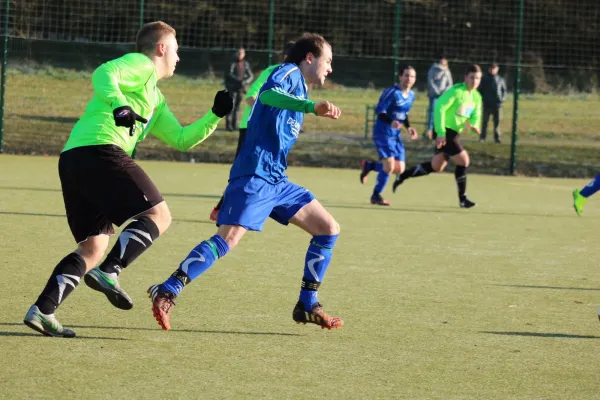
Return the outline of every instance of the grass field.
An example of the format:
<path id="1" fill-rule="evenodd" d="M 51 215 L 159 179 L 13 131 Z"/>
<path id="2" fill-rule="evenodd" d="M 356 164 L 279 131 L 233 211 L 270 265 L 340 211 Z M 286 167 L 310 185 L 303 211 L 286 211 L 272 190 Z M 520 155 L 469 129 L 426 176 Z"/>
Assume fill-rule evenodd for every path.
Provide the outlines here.
<path id="1" fill-rule="evenodd" d="M 523 175 L 577 177 L 587 177 L 593 175 L 600 161 L 600 114 L 592 111 L 600 108 L 600 97 L 596 94 L 574 94 L 570 95 L 522 95 L 519 112 L 518 173 Z M 57 69 L 22 72 L 11 68 L 7 81 L 5 151 L 15 153 L 58 154 L 72 127 L 83 111 L 92 92 L 89 74 Z M 314 100 L 331 99 L 343 112 L 341 120 L 335 121 L 310 116 L 306 118 L 305 131 L 292 153 L 291 163 L 297 165 L 329 166 L 345 168 L 355 165 L 357 159 L 376 156 L 370 139 L 364 140 L 365 106 L 376 104 L 381 90 L 331 86 L 316 90 L 310 95 Z M 191 123 L 211 107 L 215 92 L 221 88 L 221 83 L 177 76 L 160 84 L 171 108 L 184 124 Z M 220 131 L 189 154 L 176 153 L 151 137 L 140 145 L 138 155 L 143 158 L 198 160 L 228 163 L 232 161 L 238 135 Z M 510 136 L 512 120 L 512 97 L 503 108 L 504 116 L 501 128 L 505 133 L 503 145 L 477 143 L 475 137 L 466 134 L 464 139 L 472 156 L 472 166 L 475 171 L 487 173 L 507 173 L 510 156 Z M 423 93 L 419 93 L 411 114 L 411 122 L 422 132 L 424 126 L 427 98 Z M 407 143 L 407 158 L 412 160 L 430 157 L 431 149 L 429 144 L 420 141 Z"/>
<path id="2" fill-rule="evenodd" d="M 161 189 L 175 217 L 169 232 L 122 275 L 122 283 L 137 303 L 131 311 L 116 310 L 101 295 L 82 285 L 70 296 L 58 313 L 60 321 L 78 331 L 76 340 L 43 338 L 24 326 L 21 319 L 42 288 L 56 262 L 75 247 L 66 224 L 56 169 L 57 158 L 1 155 L 0 164 L 1 282 L 3 311 L 0 315 L 0 398 L 252 398 L 263 399 L 332 397 L 346 399 L 585 399 L 598 398 L 600 324 L 595 313 L 600 300 L 597 233 L 600 211 L 598 199 L 590 199 L 582 219 L 571 210 L 570 191 L 586 183 L 582 180 L 469 176 L 469 196 L 479 204 L 472 210 L 458 209 L 453 175 L 443 174 L 406 182 L 395 195 L 385 192 L 394 206 L 380 209 L 367 204 L 372 185 L 360 186 L 356 170 L 291 168 L 289 177 L 311 189 L 339 221 L 343 229 L 320 298 L 330 312 L 345 319 L 345 327 L 334 332 L 294 324 L 290 315 L 297 296 L 308 238 L 302 231 L 268 222 L 264 232 L 248 234 L 238 248 L 186 288 L 173 312 L 173 332 L 161 332 L 152 316 L 145 290 L 150 284 L 164 280 L 195 244 L 215 233 L 207 215 L 222 191 L 228 170 L 224 165 L 146 161 L 141 163 Z"/>

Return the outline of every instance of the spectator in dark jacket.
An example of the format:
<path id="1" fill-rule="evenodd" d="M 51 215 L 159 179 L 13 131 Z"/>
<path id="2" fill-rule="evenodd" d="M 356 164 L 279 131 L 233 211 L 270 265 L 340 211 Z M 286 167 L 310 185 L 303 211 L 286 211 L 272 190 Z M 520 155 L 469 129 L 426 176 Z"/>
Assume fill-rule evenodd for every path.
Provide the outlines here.
<path id="1" fill-rule="evenodd" d="M 233 104 L 234 104 L 232 112 L 227 115 L 226 120 L 226 129 L 229 131 L 233 131 L 237 130 L 238 116 L 241 102 L 248 89 L 249 85 L 253 79 L 253 74 L 250 65 L 245 59 L 245 48 L 239 48 L 225 75 L 225 87 L 229 92 L 233 100 Z"/>
<path id="2" fill-rule="evenodd" d="M 498 75 L 499 68 L 498 64 L 492 64 L 489 68 L 488 73 L 484 76 L 478 89 L 482 95 L 483 111 L 480 141 L 486 141 L 487 127 L 490 115 L 493 117 L 494 129 L 494 139 L 496 143 L 501 143 L 499 126 L 500 122 L 500 110 L 504 101 L 506 100 L 507 90 L 505 81 L 502 77 Z"/>
<path id="3" fill-rule="evenodd" d="M 435 63 L 433 63 L 428 71 L 427 78 L 427 88 L 429 101 L 429 105 L 427 112 L 426 133 L 422 136 L 427 139 L 431 140 L 434 126 L 434 120 L 433 116 L 436 101 L 442 94 L 453 86 L 453 78 L 448 65 L 448 61 L 445 56 L 440 56 Z"/>

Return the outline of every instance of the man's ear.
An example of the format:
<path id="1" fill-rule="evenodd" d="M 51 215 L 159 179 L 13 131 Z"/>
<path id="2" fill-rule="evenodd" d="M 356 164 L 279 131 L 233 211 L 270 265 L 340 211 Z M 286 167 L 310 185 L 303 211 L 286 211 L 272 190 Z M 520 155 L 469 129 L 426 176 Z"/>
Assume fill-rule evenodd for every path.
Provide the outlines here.
<path id="1" fill-rule="evenodd" d="M 308 65 L 309 63 L 309 65 L 313 63 L 315 58 L 313 54 L 314 53 L 308 52 L 305 59 L 307 63 Z"/>
<path id="2" fill-rule="evenodd" d="M 158 43 L 156 48 L 156 52 L 158 56 L 164 56 L 164 55 L 166 52 L 166 45 L 163 43 Z"/>

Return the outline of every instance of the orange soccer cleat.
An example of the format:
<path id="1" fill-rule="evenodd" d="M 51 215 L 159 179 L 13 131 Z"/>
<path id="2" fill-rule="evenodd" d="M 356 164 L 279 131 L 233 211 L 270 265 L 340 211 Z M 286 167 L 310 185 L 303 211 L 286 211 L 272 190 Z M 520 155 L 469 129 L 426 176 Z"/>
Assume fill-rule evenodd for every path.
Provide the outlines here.
<path id="1" fill-rule="evenodd" d="M 329 330 L 342 327 L 344 323 L 339 317 L 332 317 L 327 314 L 320 303 L 313 304 L 311 311 L 305 311 L 304 303 L 299 300 L 293 311 L 293 320 L 299 324 L 313 323 L 320 326 L 323 329 L 327 328 Z"/>

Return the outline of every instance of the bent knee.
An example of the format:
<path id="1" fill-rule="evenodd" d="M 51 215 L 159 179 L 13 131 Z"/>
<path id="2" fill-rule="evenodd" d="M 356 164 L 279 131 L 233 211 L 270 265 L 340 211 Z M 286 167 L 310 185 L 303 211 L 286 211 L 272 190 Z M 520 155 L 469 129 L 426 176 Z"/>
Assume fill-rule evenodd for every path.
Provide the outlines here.
<path id="1" fill-rule="evenodd" d="M 163 201 L 149 210 L 143 215 L 147 215 L 157 225 L 160 234 L 164 233 L 170 225 L 172 221 L 172 216 L 169 208 L 165 201 Z"/>
<path id="2" fill-rule="evenodd" d="M 88 270 L 90 269 L 99 263 L 103 257 L 107 249 L 107 245 L 92 242 L 88 240 L 79 244 L 76 253 L 83 258 L 86 263 Z"/>
<path id="3" fill-rule="evenodd" d="M 324 233 L 322 234 L 331 236 L 338 235 L 340 234 L 341 228 L 339 224 L 335 219 L 331 218 L 323 228 Z"/>

